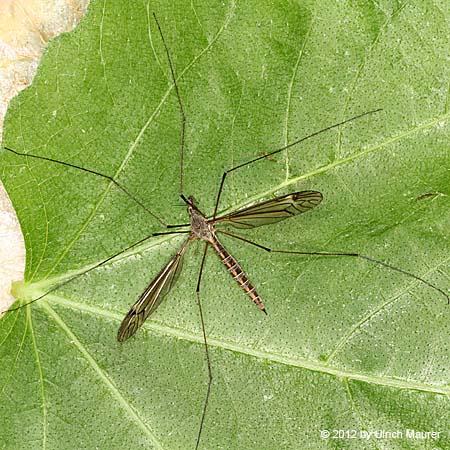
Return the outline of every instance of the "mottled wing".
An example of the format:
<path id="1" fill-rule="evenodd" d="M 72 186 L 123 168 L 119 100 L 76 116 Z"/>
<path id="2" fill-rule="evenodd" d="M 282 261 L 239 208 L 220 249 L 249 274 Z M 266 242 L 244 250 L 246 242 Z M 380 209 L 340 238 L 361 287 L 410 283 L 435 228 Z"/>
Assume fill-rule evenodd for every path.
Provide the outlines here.
<path id="1" fill-rule="evenodd" d="M 323 197 L 321 193 L 316 191 L 301 191 L 272 199 L 240 210 L 236 212 L 217 218 L 213 223 L 228 223 L 238 228 L 252 228 L 277 222 L 307 211 L 314 208 L 321 202 Z"/>
<path id="2" fill-rule="evenodd" d="M 154 312 L 160 304 L 164 297 L 170 290 L 176 281 L 181 271 L 182 263 L 182 258 L 190 239 L 188 239 L 168 263 L 153 280 L 131 308 L 123 320 L 118 331 L 117 337 L 118 341 L 124 341 L 136 333 L 139 327 L 143 325 L 148 316 Z"/>

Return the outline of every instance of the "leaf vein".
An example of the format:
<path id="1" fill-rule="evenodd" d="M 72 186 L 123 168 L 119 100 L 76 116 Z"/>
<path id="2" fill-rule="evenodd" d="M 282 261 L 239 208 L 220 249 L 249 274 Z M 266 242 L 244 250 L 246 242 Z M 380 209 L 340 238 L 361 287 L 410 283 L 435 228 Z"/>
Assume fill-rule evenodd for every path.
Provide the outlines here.
<path id="1" fill-rule="evenodd" d="M 87 349 L 78 338 L 56 312 L 52 309 L 48 303 L 42 302 L 40 306 L 56 323 L 68 337 L 95 372 L 111 393 L 127 412 L 145 434 L 149 437 L 152 442 L 158 449 L 162 450 L 162 447 L 160 443 L 157 439 L 152 429 L 142 419 L 137 413 L 130 403 L 124 398 L 108 375 L 101 369 Z"/>
<path id="2" fill-rule="evenodd" d="M 259 350 L 243 345 L 221 339 L 208 338 L 208 346 L 236 352 L 248 356 L 266 360 L 288 366 L 334 376 L 341 379 L 345 378 L 376 385 L 408 390 L 413 390 L 450 396 L 450 386 L 440 386 L 394 377 L 361 373 L 332 366 L 320 361 L 312 361 L 304 358 L 278 354 L 270 351 Z M 145 330 L 199 344 L 204 345 L 203 336 L 187 331 L 155 323 L 150 320 L 141 327 Z M 52 303 L 87 313 L 119 322 L 123 319 L 123 315 L 92 306 L 80 304 L 51 294 Z"/>

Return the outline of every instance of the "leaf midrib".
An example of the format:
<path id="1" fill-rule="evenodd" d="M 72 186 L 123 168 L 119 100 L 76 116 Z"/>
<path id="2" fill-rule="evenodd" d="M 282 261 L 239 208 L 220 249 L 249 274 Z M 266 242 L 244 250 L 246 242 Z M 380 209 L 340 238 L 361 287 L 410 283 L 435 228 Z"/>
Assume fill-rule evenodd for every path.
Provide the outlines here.
<path id="1" fill-rule="evenodd" d="M 240 353 L 249 356 L 297 368 L 321 373 L 343 379 L 349 379 L 387 387 L 419 391 L 450 396 L 450 386 L 437 386 L 398 378 L 360 373 L 335 367 L 331 365 L 297 357 L 292 357 L 267 351 L 259 350 L 222 339 L 208 338 L 208 346 Z M 78 303 L 53 295 L 48 296 L 52 303 L 59 305 L 81 312 L 93 314 L 99 317 L 121 322 L 124 317 L 120 314 L 93 306 Z M 178 328 L 147 321 L 142 327 L 148 330 L 187 341 L 204 345 L 203 337 Z M 40 307 L 48 312 L 49 304 L 44 301 Z"/>

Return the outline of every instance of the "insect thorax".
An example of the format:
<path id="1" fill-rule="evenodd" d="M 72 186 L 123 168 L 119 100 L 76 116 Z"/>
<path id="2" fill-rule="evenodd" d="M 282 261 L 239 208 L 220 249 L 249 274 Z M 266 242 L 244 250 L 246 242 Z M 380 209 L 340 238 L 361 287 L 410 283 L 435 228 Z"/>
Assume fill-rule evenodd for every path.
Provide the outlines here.
<path id="1" fill-rule="evenodd" d="M 210 243 L 213 239 L 213 229 L 211 225 L 207 223 L 205 218 L 202 213 L 193 207 L 189 206 L 188 211 L 190 215 L 190 219 L 192 230 L 192 234 L 196 237 L 202 240 L 210 241 Z"/>

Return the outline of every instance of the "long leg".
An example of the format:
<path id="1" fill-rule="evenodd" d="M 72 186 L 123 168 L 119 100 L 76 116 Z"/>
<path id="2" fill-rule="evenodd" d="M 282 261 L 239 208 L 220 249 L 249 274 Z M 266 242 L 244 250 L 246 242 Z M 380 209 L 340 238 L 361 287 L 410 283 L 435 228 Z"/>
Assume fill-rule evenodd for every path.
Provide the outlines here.
<path id="1" fill-rule="evenodd" d="M 204 319 L 200 298 L 200 288 L 202 275 L 207 251 L 209 244 L 206 242 L 201 263 L 197 284 L 196 290 L 197 302 L 199 309 L 199 313 L 201 322 L 203 338 L 205 349 L 205 353 L 207 365 L 208 373 L 208 383 L 202 415 L 197 437 L 197 441 L 196 443 L 195 450 L 198 449 L 207 409 L 211 388 L 213 378 L 212 373 L 209 352 L 207 341 Z"/>
<path id="2" fill-rule="evenodd" d="M 170 235 L 175 234 L 188 234 L 192 232 L 190 231 L 174 231 L 172 232 L 161 232 L 153 233 L 152 236 Z"/>
<path id="3" fill-rule="evenodd" d="M 90 268 L 83 272 L 75 275 L 71 277 L 59 284 L 55 286 L 48 291 L 36 298 L 26 303 L 15 308 L 10 309 L 0 312 L 0 315 L 4 313 L 9 313 L 18 310 L 35 302 L 41 299 L 47 295 L 68 284 L 93 270 L 98 268 L 120 255 L 137 246 L 143 243 L 154 236 L 162 234 L 169 234 L 190 233 L 188 232 L 169 232 L 167 233 L 155 233 L 148 236 L 136 242 L 114 254 L 101 262 L 96 264 Z"/>
<path id="4" fill-rule="evenodd" d="M 127 195 L 147 212 L 164 226 L 167 228 L 175 228 L 185 225 L 173 225 L 169 226 L 163 219 L 151 211 L 134 195 L 127 189 L 110 176 L 102 173 L 73 164 L 54 159 L 49 158 L 32 154 L 24 153 L 19 152 L 8 147 L 3 147 L 4 149 L 17 155 L 48 161 L 74 168 L 102 177 L 110 181 Z M 176 80 L 174 68 L 171 59 L 170 54 L 159 23 L 154 12 L 153 15 L 158 28 L 166 53 L 169 64 L 172 79 L 179 104 L 182 122 L 181 133 L 181 144 L 180 167 L 180 182 L 179 186 L 180 190 L 180 194 L 182 194 L 183 180 L 184 156 L 185 139 L 186 117 L 183 105 Z"/>
<path id="5" fill-rule="evenodd" d="M 38 159 L 51 162 L 73 168 L 92 174 L 105 178 L 111 182 L 121 190 L 148 213 L 157 220 L 164 226 L 167 227 L 167 225 L 165 221 L 146 207 L 138 198 L 127 189 L 119 183 L 112 177 L 93 170 L 89 169 L 73 164 L 62 161 L 27 153 L 22 153 L 12 149 L 8 147 L 2 147 L 6 150 L 15 154 L 15 155 Z"/>
<path id="6" fill-rule="evenodd" d="M 164 46 L 170 69 L 171 76 L 174 87 L 177 97 L 180 109 L 182 125 L 181 128 L 181 140 L 180 163 L 180 177 L 179 190 L 181 196 L 183 193 L 183 179 L 184 157 L 185 139 L 186 117 L 182 101 L 178 87 L 176 79 L 174 67 L 171 59 L 169 50 L 163 35 L 162 30 L 154 12 L 153 16 L 156 23 Z"/>
<path id="7" fill-rule="evenodd" d="M 275 250 L 259 244 L 237 235 L 219 230 L 216 231 L 250 244 L 269 252 L 276 253 L 304 255 L 310 255 L 334 257 L 354 257 L 362 259 L 378 265 L 385 268 L 401 273 L 425 284 L 445 296 L 447 300 L 448 304 L 450 304 L 450 296 L 441 289 L 422 278 L 410 272 L 375 259 L 368 256 L 357 253 L 333 252 L 313 252 L 299 251 Z"/>
<path id="8" fill-rule="evenodd" d="M 327 127 L 313 133 L 305 137 L 299 139 L 278 149 L 243 163 L 225 171 L 222 176 L 217 195 L 216 200 L 213 216 L 213 220 L 215 220 L 217 214 L 219 203 L 226 177 L 229 173 L 258 161 L 269 157 L 285 150 L 309 139 L 318 135 L 319 134 L 341 126 L 345 124 L 363 117 L 367 115 L 375 113 L 380 111 L 383 109 L 378 109 L 366 112 Z"/>

